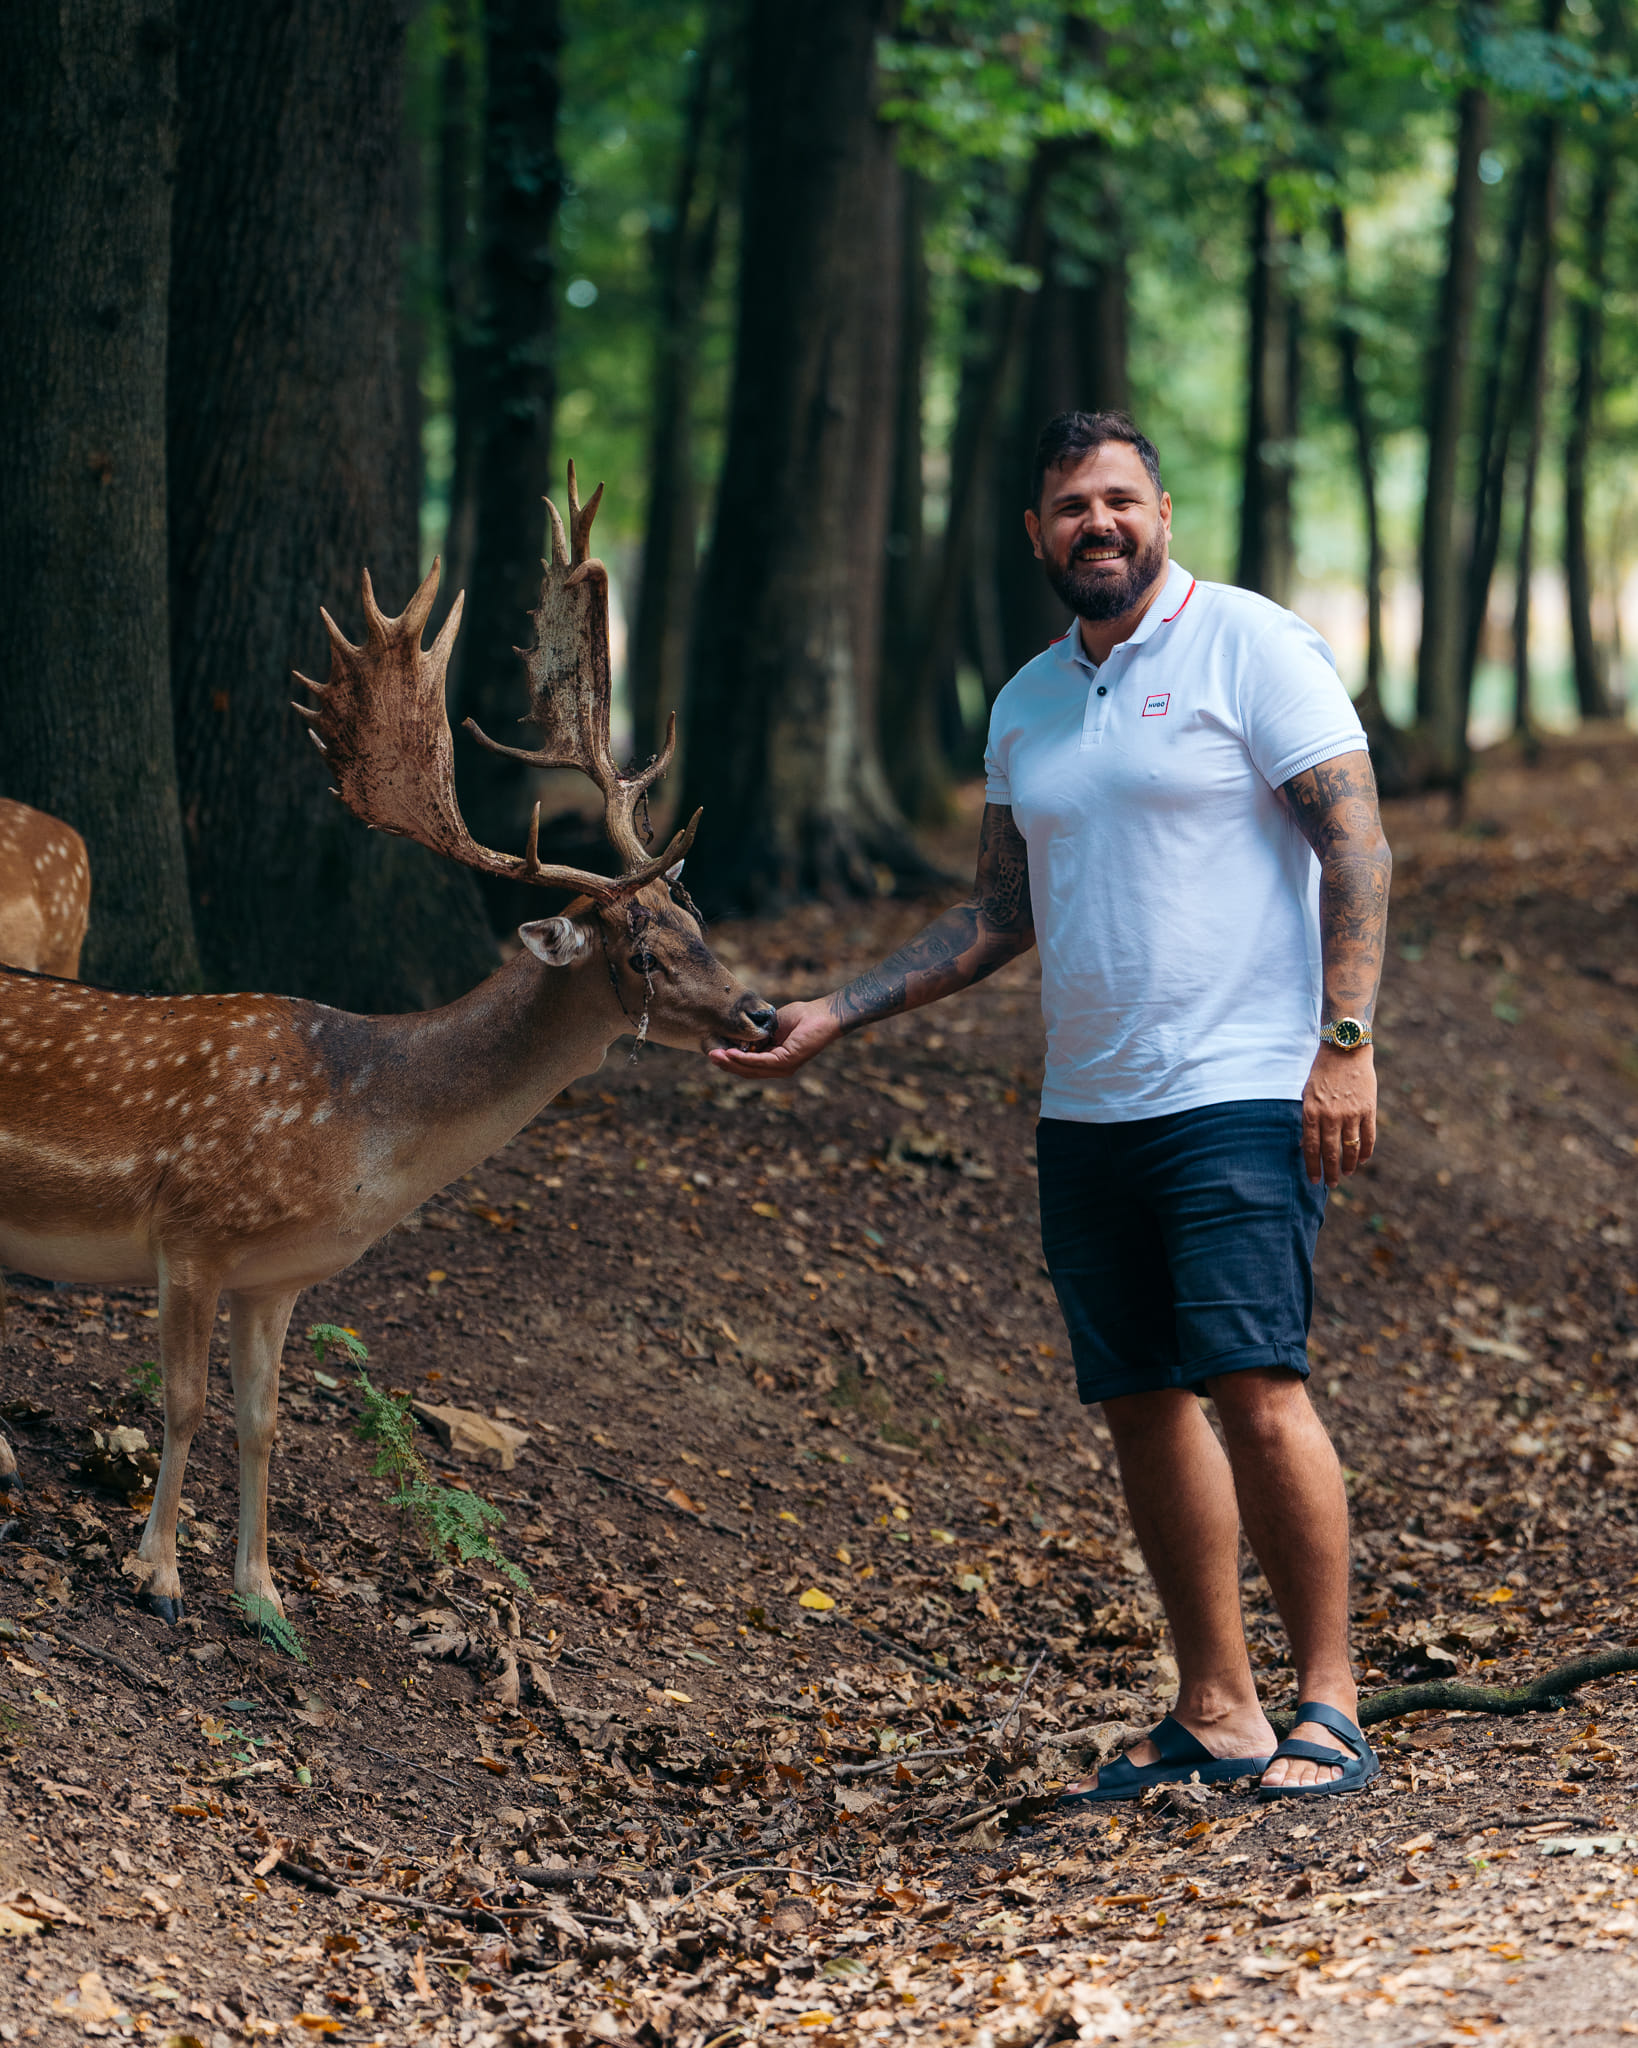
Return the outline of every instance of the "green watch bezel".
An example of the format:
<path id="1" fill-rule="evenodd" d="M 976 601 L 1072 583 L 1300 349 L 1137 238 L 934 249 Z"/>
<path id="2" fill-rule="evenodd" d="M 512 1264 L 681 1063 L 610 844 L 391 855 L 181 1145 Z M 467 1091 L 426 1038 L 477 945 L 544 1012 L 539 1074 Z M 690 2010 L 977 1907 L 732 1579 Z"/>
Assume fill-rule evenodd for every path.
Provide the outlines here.
<path id="1" fill-rule="evenodd" d="M 1354 1051 L 1372 1043 L 1370 1027 L 1358 1019 L 1351 1017 L 1341 1017 L 1322 1029 L 1322 1038 L 1336 1049 L 1344 1051 Z"/>

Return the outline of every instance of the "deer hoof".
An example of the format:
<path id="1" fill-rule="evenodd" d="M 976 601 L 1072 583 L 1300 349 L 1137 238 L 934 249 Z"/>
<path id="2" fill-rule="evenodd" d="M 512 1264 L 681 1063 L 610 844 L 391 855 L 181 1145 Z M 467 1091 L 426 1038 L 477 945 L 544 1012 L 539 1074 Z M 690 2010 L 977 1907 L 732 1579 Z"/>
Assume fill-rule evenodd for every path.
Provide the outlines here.
<path id="1" fill-rule="evenodd" d="M 173 1627 L 183 1618 L 184 1602 L 180 1594 L 174 1597 L 145 1592 L 140 1596 L 139 1604 L 144 1610 L 154 1614 Z"/>

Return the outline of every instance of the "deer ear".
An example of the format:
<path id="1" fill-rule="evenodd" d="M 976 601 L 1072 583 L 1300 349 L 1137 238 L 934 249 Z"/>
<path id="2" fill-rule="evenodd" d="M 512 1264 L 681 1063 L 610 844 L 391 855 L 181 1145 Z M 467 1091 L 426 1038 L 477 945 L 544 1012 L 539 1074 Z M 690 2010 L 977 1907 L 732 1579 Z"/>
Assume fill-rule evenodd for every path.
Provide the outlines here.
<path id="1" fill-rule="evenodd" d="M 664 879 L 668 884 L 676 881 L 681 875 L 685 860 L 680 859 L 664 872 Z"/>
<path id="2" fill-rule="evenodd" d="M 566 916 L 555 916 L 543 920 L 527 923 L 519 927 L 519 937 L 526 948 L 547 966 L 567 967 L 581 960 L 590 949 L 590 939 L 580 924 Z"/>

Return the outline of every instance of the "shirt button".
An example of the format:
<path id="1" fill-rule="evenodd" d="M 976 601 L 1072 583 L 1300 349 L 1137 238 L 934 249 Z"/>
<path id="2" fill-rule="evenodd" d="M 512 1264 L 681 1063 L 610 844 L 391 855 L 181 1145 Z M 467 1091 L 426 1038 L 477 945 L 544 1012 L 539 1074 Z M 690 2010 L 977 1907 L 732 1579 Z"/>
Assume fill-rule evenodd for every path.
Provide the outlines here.
<path id="1" fill-rule="evenodd" d="M 1097 694 L 1101 697 L 1107 696 L 1107 687 L 1100 685 L 1097 690 Z"/>

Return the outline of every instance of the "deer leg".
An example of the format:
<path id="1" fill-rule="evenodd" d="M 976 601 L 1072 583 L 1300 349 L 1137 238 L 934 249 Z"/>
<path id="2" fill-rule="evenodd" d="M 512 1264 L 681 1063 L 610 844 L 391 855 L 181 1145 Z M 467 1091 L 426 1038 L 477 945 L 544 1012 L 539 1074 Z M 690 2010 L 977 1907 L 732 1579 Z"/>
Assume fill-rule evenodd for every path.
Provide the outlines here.
<path id="1" fill-rule="evenodd" d="M 288 1324 L 299 1291 L 265 1296 L 230 1295 L 230 1355 L 240 1462 L 240 1517 L 234 1581 L 234 1592 L 243 1599 L 259 1598 L 284 1612 L 267 1561 L 267 1481 L 270 1453 L 277 1426 L 277 1401 L 282 1350 Z"/>
<path id="2" fill-rule="evenodd" d="M 139 1603 L 173 1624 L 182 1617 L 183 1603 L 175 1546 L 178 1511 L 188 1454 L 205 1409 L 210 1336 L 219 1292 L 215 1282 L 195 1270 L 172 1268 L 161 1258 L 159 1282 L 159 1333 L 165 1415 L 163 1450 L 150 1513 L 136 1556 L 151 1568 L 144 1579 Z"/>

